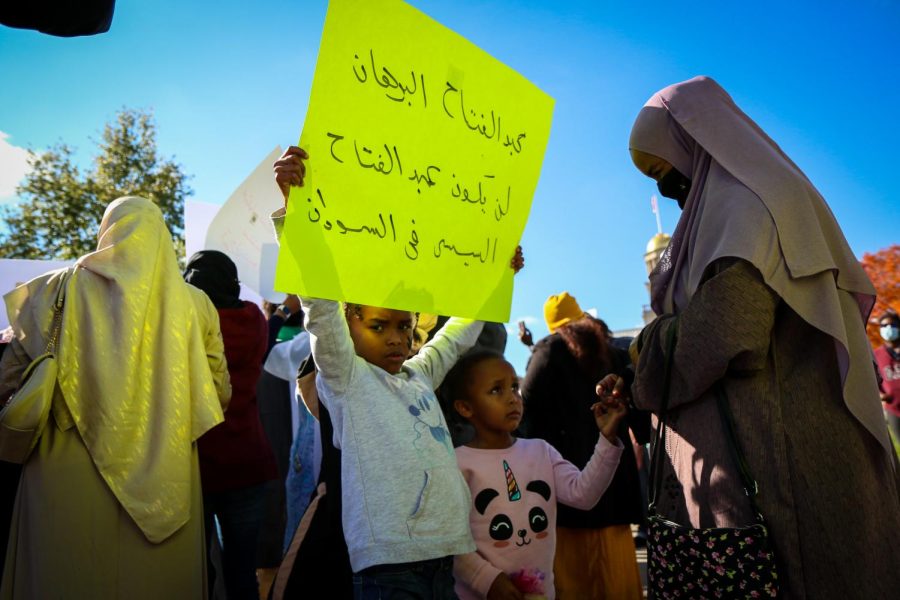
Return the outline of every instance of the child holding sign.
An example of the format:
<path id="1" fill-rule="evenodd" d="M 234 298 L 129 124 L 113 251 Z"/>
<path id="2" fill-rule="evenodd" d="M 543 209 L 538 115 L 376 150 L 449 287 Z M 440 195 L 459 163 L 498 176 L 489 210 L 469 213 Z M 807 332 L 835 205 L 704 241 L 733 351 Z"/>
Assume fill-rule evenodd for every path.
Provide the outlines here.
<path id="1" fill-rule="evenodd" d="M 541 439 L 518 439 L 512 435 L 522 420 L 523 403 L 515 370 L 501 355 L 489 350 L 466 355 L 449 373 L 442 388 L 442 395 L 453 404 L 455 410 L 473 426 L 476 435 L 469 443 L 456 449 L 459 466 L 471 490 L 473 502 L 469 520 L 478 551 L 457 557 L 455 566 L 456 590 L 461 599 L 492 599 L 554 598 L 553 567 L 556 542 L 556 502 L 587 510 L 598 502 L 615 474 L 624 447 L 617 437 L 618 426 L 627 411 L 623 403 L 607 393 L 591 407 L 600 434 L 593 455 L 582 471 L 564 459 L 554 447 Z"/>
<path id="2" fill-rule="evenodd" d="M 303 297 L 301 301 L 306 315 L 306 327 L 311 337 L 312 354 L 318 368 L 317 388 L 320 401 L 329 409 L 334 426 L 334 444 L 342 450 L 342 521 L 354 576 L 354 593 L 357 598 L 381 597 L 383 593 L 400 592 L 430 598 L 453 598 L 452 557 L 475 550 L 468 524 L 469 490 L 457 466 L 450 436 L 434 391 L 460 355 L 475 343 L 484 323 L 453 318 L 415 356 L 409 357 L 417 314 L 405 311 Z M 303 185 L 305 151 L 291 146 L 275 165 L 276 181 L 287 199 L 290 185 Z M 510 265 L 517 271 L 524 263 L 519 248 Z M 280 229 L 283 211 L 274 214 L 276 229 Z"/>

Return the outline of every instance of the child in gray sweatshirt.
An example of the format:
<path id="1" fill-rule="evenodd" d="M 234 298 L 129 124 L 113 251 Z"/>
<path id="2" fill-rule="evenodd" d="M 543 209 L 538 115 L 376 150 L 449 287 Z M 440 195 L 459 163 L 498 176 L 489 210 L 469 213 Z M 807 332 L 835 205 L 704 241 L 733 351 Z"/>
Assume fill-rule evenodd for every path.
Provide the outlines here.
<path id="1" fill-rule="evenodd" d="M 463 352 L 474 344 L 484 323 L 453 318 L 416 356 L 408 359 L 416 315 L 411 312 L 348 304 L 343 312 L 338 302 L 301 297 L 317 369 L 317 389 L 320 401 L 329 409 L 334 426 L 334 444 L 342 450 L 342 522 L 357 589 L 361 585 L 430 589 L 442 579 L 452 588 L 452 556 L 475 550 L 468 524 L 468 512 L 471 502 L 468 487 L 459 471 L 446 422 L 433 391 Z M 410 580 L 410 572 L 423 576 L 422 587 Z"/>
<path id="2" fill-rule="evenodd" d="M 410 357 L 416 313 L 301 296 L 318 375 L 316 385 L 320 401 L 329 409 L 334 426 L 334 444 L 342 450 L 342 522 L 354 577 L 354 591 L 356 598 L 378 597 L 378 592 L 400 591 L 427 598 L 453 598 L 452 556 L 475 551 L 468 523 L 469 489 L 459 470 L 446 423 L 434 391 L 457 360 L 478 339 L 483 322 L 452 318 L 415 356 Z M 289 185 L 302 185 L 304 151 L 292 146 L 275 165 L 276 180 L 287 200 Z M 280 233 L 284 210 L 273 214 L 276 230 Z M 523 264 L 520 249 L 510 264 L 517 271 Z"/>

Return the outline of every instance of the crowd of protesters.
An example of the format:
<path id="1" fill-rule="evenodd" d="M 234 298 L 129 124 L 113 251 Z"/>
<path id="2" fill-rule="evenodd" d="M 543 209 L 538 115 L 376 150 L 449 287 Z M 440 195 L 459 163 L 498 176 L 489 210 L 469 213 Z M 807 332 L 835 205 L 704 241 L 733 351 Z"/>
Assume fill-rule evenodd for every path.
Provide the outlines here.
<path id="1" fill-rule="evenodd" d="M 330 299 L 288 296 L 281 305 L 260 307 L 239 298 L 239 273 L 229 256 L 212 250 L 196 253 L 182 272 L 160 210 L 152 201 L 131 196 L 110 203 L 100 225 L 96 250 L 5 295 L 12 330 L 0 363 L 0 403 L 12 398 L 30 364 L 53 342 L 59 370 L 46 421 L 22 466 L 0 463 L 3 563 L 0 598 L 439 598 L 642 598 L 635 540 L 664 562 L 672 549 L 647 538 L 647 509 L 686 528 L 738 530 L 762 519 L 766 524 L 778 579 L 770 594 L 788 598 L 891 598 L 900 587 L 900 475 L 891 437 L 900 435 L 900 316 L 871 314 L 876 294 L 820 193 L 775 142 L 711 78 L 699 77 L 661 89 L 638 112 L 627 148 L 637 169 L 683 210 L 673 236 L 649 279 L 655 317 L 623 351 L 602 320 L 585 313 L 572 295 L 553 289 L 543 308 L 549 335 L 533 344 L 528 367 L 518 375 L 506 359 L 504 326 Z M 292 145 L 273 167 L 285 206 L 273 208 L 274 239 L 280 239 L 291 186 L 303 186 L 307 165 L 320 159 Z M 691 597 L 706 597 L 704 577 L 676 571 Z M 872 352 L 864 327 L 877 316 L 884 345 Z M 647 443 L 664 438 L 652 451 L 655 488 L 647 498 Z M 525 264 L 519 248 L 508 263 L 517 273 Z M 754 493 L 748 494 L 744 471 L 754 474 Z"/>

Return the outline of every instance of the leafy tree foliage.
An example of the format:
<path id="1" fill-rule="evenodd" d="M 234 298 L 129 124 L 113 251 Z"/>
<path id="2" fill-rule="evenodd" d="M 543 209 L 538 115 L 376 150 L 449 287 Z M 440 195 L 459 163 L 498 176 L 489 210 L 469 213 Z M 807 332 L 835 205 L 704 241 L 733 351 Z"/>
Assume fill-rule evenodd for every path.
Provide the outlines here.
<path id="1" fill-rule="evenodd" d="M 92 169 L 83 173 L 74 162 L 72 147 L 62 142 L 41 153 L 30 152 L 29 161 L 32 169 L 17 190 L 21 203 L 11 207 L 4 207 L 2 216 L 9 230 L 0 239 L 0 256 L 11 258 L 52 259 L 74 259 L 95 249 L 99 224 L 106 206 L 116 198 L 127 195 L 136 195 L 150 199 L 160 207 L 174 239 L 179 257 L 183 257 L 184 199 L 193 193 L 187 184 L 188 176 L 183 173 L 180 165 L 159 156 L 156 144 L 156 127 L 152 114 L 146 111 L 123 109 L 117 115 L 114 122 L 105 124 Z"/>
<path id="2" fill-rule="evenodd" d="M 900 314 L 900 244 L 895 244 L 876 252 L 864 254 L 861 262 L 863 267 L 876 288 L 877 298 L 867 329 L 867 333 L 871 343 L 876 347 L 883 344 L 878 331 L 878 318 L 890 308 Z"/>

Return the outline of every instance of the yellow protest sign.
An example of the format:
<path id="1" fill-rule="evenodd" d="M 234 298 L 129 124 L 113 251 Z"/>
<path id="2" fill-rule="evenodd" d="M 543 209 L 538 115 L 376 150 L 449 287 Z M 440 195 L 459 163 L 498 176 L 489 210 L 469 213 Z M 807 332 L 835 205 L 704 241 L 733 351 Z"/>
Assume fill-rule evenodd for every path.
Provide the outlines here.
<path id="1" fill-rule="evenodd" d="M 554 101 L 530 82 L 471 43 L 400 0 L 330 0 L 300 146 L 310 154 L 304 188 L 292 188 L 276 274 L 277 290 L 385 307 L 506 322 L 509 318 L 513 271 L 508 267 L 526 223 L 549 135 Z"/>

